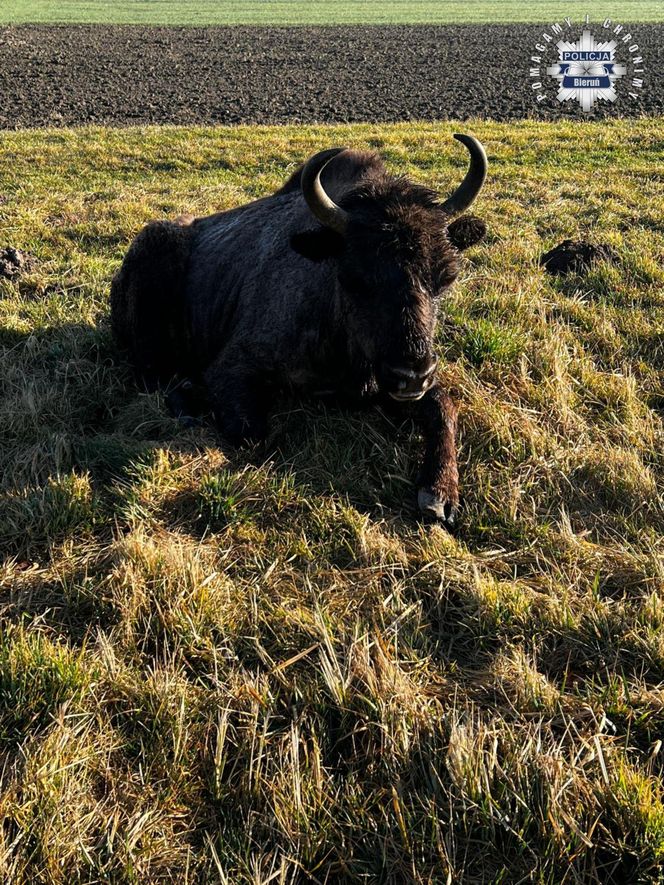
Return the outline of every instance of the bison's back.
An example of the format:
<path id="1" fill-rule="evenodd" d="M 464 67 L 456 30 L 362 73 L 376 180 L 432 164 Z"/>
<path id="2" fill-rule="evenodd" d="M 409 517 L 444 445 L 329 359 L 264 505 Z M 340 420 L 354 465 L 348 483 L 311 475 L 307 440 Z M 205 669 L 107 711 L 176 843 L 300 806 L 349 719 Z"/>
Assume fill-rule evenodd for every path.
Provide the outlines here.
<path id="1" fill-rule="evenodd" d="M 163 383 L 176 374 L 187 374 L 189 366 L 188 324 L 184 290 L 193 229 L 187 222 L 156 221 L 147 225 L 135 238 L 111 286 L 111 320 L 113 335 L 119 346 L 127 352 L 137 372 L 150 384 Z"/>
<path id="2" fill-rule="evenodd" d="M 192 242 L 185 294 L 188 308 L 192 338 L 196 341 L 196 357 L 202 370 L 227 347 L 238 347 L 244 352 L 268 351 L 277 363 L 282 357 L 281 349 L 293 347 L 290 342 L 295 333 L 294 324 L 304 302 L 317 301 L 322 278 L 328 273 L 326 269 L 303 258 L 291 248 L 291 234 L 316 225 L 306 206 L 297 193 L 271 196 L 236 209 L 197 220 Z"/>

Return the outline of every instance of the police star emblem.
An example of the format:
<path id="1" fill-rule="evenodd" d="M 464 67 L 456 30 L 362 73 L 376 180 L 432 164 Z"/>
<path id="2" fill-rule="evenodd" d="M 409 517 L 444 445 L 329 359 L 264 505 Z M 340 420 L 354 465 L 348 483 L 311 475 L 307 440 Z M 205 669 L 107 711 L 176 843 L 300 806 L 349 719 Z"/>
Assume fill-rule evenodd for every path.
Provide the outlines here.
<path id="1" fill-rule="evenodd" d="M 627 73 L 626 65 L 616 64 L 614 60 L 616 44 L 614 40 L 602 43 L 596 42 L 589 30 L 584 30 L 579 40 L 574 43 L 561 40 L 556 44 L 559 51 L 559 62 L 547 68 L 547 73 L 559 81 L 557 97 L 560 102 L 577 99 L 584 113 L 590 112 L 598 100 L 616 101 L 615 81 Z"/>

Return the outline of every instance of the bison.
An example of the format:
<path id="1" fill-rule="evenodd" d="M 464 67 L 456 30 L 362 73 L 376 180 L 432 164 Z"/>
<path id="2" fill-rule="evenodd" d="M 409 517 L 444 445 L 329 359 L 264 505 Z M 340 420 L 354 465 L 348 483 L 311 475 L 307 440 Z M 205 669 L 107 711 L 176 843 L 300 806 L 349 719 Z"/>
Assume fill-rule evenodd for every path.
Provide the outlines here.
<path id="1" fill-rule="evenodd" d="M 453 217 L 470 207 L 486 178 L 487 160 L 483 147 L 473 136 L 455 135 L 471 156 L 463 183 L 443 202 L 432 189 L 389 173 L 376 153 L 339 148 L 325 150 L 310 158 L 277 192 L 243 206 L 201 218 L 151 222 L 135 238 L 111 286 L 111 317 L 113 334 L 146 384 L 171 387 L 170 404 L 183 416 L 194 411 L 187 394 L 203 389 L 221 436 L 234 446 L 266 437 L 269 409 L 275 389 L 285 389 L 305 394 L 332 393 L 348 402 L 390 404 L 413 418 L 424 434 L 425 449 L 417 483 L 419 508 L 425 516 L 453 528 L 458 517 L 459 497 L 455 436 L 457 408 L 438 380 L 434 339 L 437 307 L 460 271 L 460 251 L 485 236 L 485 223 L 473 216 Z"/>

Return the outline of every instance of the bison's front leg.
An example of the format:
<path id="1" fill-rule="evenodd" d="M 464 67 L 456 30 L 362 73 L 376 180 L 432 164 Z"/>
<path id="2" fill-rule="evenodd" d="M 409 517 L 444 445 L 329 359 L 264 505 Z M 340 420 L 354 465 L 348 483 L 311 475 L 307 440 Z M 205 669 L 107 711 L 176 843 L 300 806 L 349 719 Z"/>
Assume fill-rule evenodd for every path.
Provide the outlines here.
<path id="1" fill-rule="evenodd" d="M 442 390 L 438 382 L 435 383 L 416 405 L 415 419 L 422 429 L 425 439 L 425 452 L 417 483 L 418 487 L 418 504 L 420 510 L 426 518 L 442 522 L 451 531 L 457 523 L 459 504 L 458 471 L 456 449 L 457 409 L 449 395 Z"/>
<path id="2" fill-rule="evenodd" d="M 250 369 L 235 365 L 231 366 L 226 362 L 219 362 L 212 365 L 203 376 L 208 390 L 217 428 L 221 436 L 233 446 L 256 443 L 261 441 L 267 436 L 267 423 L 268 405 L 265 386 Z"/>

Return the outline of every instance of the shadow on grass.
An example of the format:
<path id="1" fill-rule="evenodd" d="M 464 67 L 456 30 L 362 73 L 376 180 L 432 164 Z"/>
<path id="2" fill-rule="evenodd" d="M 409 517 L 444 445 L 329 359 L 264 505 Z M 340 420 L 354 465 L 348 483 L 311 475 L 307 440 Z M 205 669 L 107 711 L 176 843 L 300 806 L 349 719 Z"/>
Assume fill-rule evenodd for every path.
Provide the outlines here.
<path id="1" fill-rule="evenodd" d="M 398 544 L 412 540 L 419 533 L 413 481 L 421 444 L 409 425 L 399 428 L 375 410 L 349 411 L 315 402 L 296 403 L 285 398 L 276 403 L 268 446 L 250 451 L 225 450 L 209 425 L 187 431 L 168 415 L 162 396 L 141 393 L 114 349 L 106 328 L 71 324 L 19 337 L 5 355 L 10 372 L 25 386 L 14 399 L 16 425 L 5 423 L 3 434 L 7 443 L 3 456 L 7 489 L 0 511 L 4 554 L 29 568 L 31 561 L 44 563 L 66 543 L 101 551 L 136 524 L 159 527 L 199 540 L 213 536 L 240 549 L 255 548 L 253 574 L 260 576 L 271 561 L 287 560 L 304 576 L 314 568 L 352 571 L 372 566 L 371 551 L 367 552 L 364 533 L 370 522 Z M 488 666 L 506 636 L 503 627 L 484 617 L 473 595 L 451 583 L 441 588 L 426 586 L 427 574 L 414 578 L 409 567 L 401 567 L 413 598 L 421 597 L 427 617 L 427 642 L 444 664 Z M 112 628 L 118 617 L 90 592 L 72 593 L 67 590 L 95 580 L 110 567 L 101 557 L 101 566 L 81 566 L 57 584 L 43 584 L 41 593 L 24 593 L 16 614 L 52 612 L 50 621 L 77 643 L 94 624 Z M 483 528 L 482 490 L 468 489 L 469 505 L 459 539 L 471 557 L 498 543 L 506 554 L 529 550 L 533 523 L 494 516 L 490 532 Z M 525 555 L 523 566 L 516 558 L 510 568 L 525 580 L 539 560 Z M 617 594 L 626 573 L 633 584 L 641 575 L 616 571 L 606 595 Z M 213 466 L 195 467 L 213 449 L 221 455 Z M 552 648 L 549 672 L 563 672 Z M 165 451 L 173 461 L 162 468 L 158 461 Z M 610 500 L 592 503 L 610 513 Z M 576 644 L 573 636 L 560 647 Z M 151 500 L 141 498 L 145 487 Z"/>

